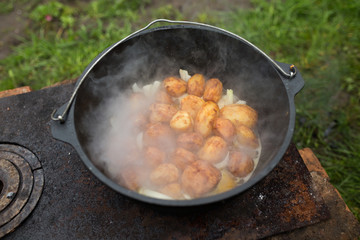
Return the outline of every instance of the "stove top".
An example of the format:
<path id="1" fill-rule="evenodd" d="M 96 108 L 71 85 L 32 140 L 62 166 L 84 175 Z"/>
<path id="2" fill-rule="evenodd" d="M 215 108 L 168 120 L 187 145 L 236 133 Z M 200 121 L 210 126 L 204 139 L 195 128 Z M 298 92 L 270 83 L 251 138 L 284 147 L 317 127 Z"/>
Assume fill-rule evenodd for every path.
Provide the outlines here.
<path id="1" fill-rule="evenodd" d="M 317 196 L 311 185 L 311 177 L 295 146 L 291 144 L 278 166 L 260 182 L 242 194 L 219 203 L 200 207 L 184 208 L 166 208 L 139 202 L 123 196 L 103 184 L 90 173 L 70 145 L 53 139 L 50 132 L 50 116 L 53 110 L 67 102 L 74 88 L 74 84 L 67 84 L 28 93 L 0 99 L 0 163 L 1 167 L 0 188 L 0 237 L 5 235 L 4 239 L 46 239 L 74 238 L 79 239 L 112 239 L 116 238 L 139 239 L 172 239 L 187 238 L 206 239 L 229 238 L 244 239 L 263 238 L 313 224 L 329 218 L 329 212 L 321 197 Z M 30 177 L 23 177 L 18 168 L 11 160 L 16 157 L 23 165 L 27 165 L 27 173 Z M 25 185 L 30 186 L 25 193 L 20 192 Z M 8 213 L 11 207 L 12 213 Z"/>

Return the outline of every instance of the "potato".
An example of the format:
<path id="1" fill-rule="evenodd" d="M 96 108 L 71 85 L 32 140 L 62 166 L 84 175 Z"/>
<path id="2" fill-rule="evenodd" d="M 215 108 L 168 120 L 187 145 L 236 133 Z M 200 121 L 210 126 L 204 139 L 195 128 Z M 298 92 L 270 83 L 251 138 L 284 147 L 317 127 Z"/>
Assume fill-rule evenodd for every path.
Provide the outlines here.
<path id="1" fill-rule="evenodd" d="M 203 99 L 206 101 L 212 101 L 216 103 L 221 99 L 222 95 L 223 86 L 220 80 L 216 78 L 212 78 L 207 81 L 206 80 L 204 93 L 203 95 Z"/>
<path id="2" fill-rule="evenodd" d="M 177 108 L 174 106 L 169 104 L 159 103 L 155 103 L 150 105 L 150 112 L 149 119 L 151 123 L 162 122 L 166 122 L 168 123 L 176 113 L 177 112 Z"/>
<path id="3" fill-rule="evenodd" d="M 179 78 L 175 77 L 168 77 L 163 81 L 164 87 L 166 91 L 170 96 L 175 97 L 179 97 L 185 93 L 186 93 L 187 87 L 187 82 Z"/>
<path id="4" fill-rule="evenodd" d="M 172 161 L 180 170 L 184 170 L 186 166 L 194 162 L 197 158 L 197 156 L 193 153 L 183 148 L 177 148 L 173 154 L 172 157 Z"/>
<path id="5" fill-rule="evenodd" d="M 225 157 L 228 151 L 227 142 L 226 144 L 225 140 L 218 136 L 212 136 L 206 140 L 204 144 L 197 154 L 199 158 L 200 159 L 210 163 L 215 164 L 221 162 Z"/>
<path id="6" fill-rule="evenodd" d="M 256 148 L 260 145 L 259 144 L 258 140 L 255 134 L 251 129 L 244 125 L 239 125 L 236 129 L 236 135 L 237 143 L 241 145 L 247 147 Z"/>
<path id="7" fill-rule="evenodd" d="M 243 104 L 231 104 L 223 107 L 220 111 L 220 117 L 223 118 L 230 120 L 234 125 L 236 128 L 240 125 L 244 125 L 250 128 L 252 128 L 256 125 L 258 117 L 257 113 L 254 109 L 247 105 Z"/>
<path id="8" fill-rule="evenodd" d="M 120 170 L 122 171 L 115 177 L 116 182 L 120 185 L 125 187 L 131 190 L 136 191 L 140 188 L 141 184 L 147 176 L 146 175 L 139 166 L 134 165 L 130 165 Z"/>
<path id="9" fill-rule="evenodd" d="M 143 142 L 144 146 L 151 146 L 156 147 L 166 152 L 172 151 L 175 145 L 175 135 L 173 131 L 168 124 L 159 123 L 155 123 L 153 124 L 149 124 L 143 135 Z"/>
<path id="10" fill-rule="evenodd" d="M 162 164 L 161 164 L 152 171 L 150 175 L 150 179 L 151 183 L 157 186 L 164 186 L 168 184 L 176 182 L 179 178 L 180 174 L 178 169 L 174 164 L 170 163 L 164 163 Z"/>
<path id="11" fill-rule="evenodd" d="M 230 152 L 229 156 L 228 169 L 234 176 L 241 177 L 245 177 L 253 171 L 254 167 L 254 163 L 252 158 L 248 155 L 242 152 L 236 151 L 232 151 L 234 152 Z"/>
<path id="12" fill-rule="evenodd" d="M 174 115 L 170 121 L 170 127 L 173 129 L 177 132 L 189 132 L 193 130 L 193 121 L 189 113 L 185 111 L 180 110 Z"/>
<path id="13" fill-rule="evenodd" d="M 199 133 L 204 137 L 208 137 L 212 132 L 213 124 L 219 113 L 219 109 L 216 103 L 212 102 L 213 101 L 209 101 L 204 103 L 202 107 L 199 111 L 195 119 L 194 124 L 194 131 Z"/>
<path id="14" fill-rule="evenodd" d="M 202 97 L 205 89 L 205 79 L 203 75 L 201 74 L 195 74 L 188 80 L 187 87 L 187 93 L 190 95 L 194 95 L 200 97 Z"/>
<path id="15" fill-rule="evenodd" d="M 214 134 L 221 137 L 226 141 L 229 143 L 231 143 L 235 137 L 236 131 L 235 127 L 230 120 L 223 118 L 216 118 L 214 122 L 213 131 L 214 129 Z"/>
<path id="16" fill-rule="evenodd" d="M 190 165 L 186 167 L 181 177 L 181 185 L 185 193 L 189 194 L 192 197 L 199 197 L 209 192 L 216 187 L 219 182 L 221 178 L 221 172 L 215 167 L 211 164 L 207 162 L 203 161 L 196 161 Z"/>
<path id="17" fill-rule="evenodd" d="M 204 140 L 201 134 L 194 132 L 186 132 L 188 133 L 183 133 L 179 135 L 176 141 L 178 147 L 181 147 L 190 151 L 195 152 L 199 150 L 203 144 Z"/>
<path id="18" fill-rule="evenodd" d="M 164 162 L 166 159 L 166 153 L 158 148 L 149 146 L 145 149 L 144 154 L 145 163 L 149 166 L 152 167 L 156 167 L 160 164 Z"/>
<path id="19" fill-rule="evenodd" d="M 203 99 L 197 96 L 193 95 L 188 95 L 181 100 L 181 110 L 183 110 L 189 113 L 192 118 L 195 119 L 198 112 L 201 108 L 205 102 Z"/>

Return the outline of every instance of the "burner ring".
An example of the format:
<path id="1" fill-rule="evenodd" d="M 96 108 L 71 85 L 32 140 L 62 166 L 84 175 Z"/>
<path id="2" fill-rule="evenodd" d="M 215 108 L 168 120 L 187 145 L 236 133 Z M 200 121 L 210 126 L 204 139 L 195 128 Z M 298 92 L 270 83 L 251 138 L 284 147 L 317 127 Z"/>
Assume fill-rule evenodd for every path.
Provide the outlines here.
<path id="1" fill-rule="evenodd" d="M 32 152 L 25 148 L 17 145 L 5 144 L 0 144 L 0 179 L 1 183 L 0 196 L 0 238 L 8 233 L 13 231 L 25 218 L 29 216 L 32 211 L 35 207 L 41 195 L 44 183 L 43 170 L 41 164 L 37 158 Z"/>

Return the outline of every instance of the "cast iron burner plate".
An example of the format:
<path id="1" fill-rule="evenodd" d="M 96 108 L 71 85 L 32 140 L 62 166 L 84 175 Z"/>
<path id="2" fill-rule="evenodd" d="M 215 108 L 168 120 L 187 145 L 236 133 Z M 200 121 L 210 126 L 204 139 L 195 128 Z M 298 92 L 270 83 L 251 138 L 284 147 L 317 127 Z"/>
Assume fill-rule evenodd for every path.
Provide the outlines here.
<path id="1" fill-rule="evenodd" d="M 291 145 L 280 163 L 267 177 L 244 193 L 228 200 L 203 207 L 180 209 L 158 207 L 136 201 L 123 196 L 107 187 L 99 181 L 88 171 L 71 146 L 53 139 L 50 133 L 50 116 L 53 110 L 67 102 L 74 88 L 71 84 L 46 89 L 21 95 L 0 99 L 0 143 L 14 143 L 30 149 L 38 158 L 42 165 L 45 177 L 45 184 L 42 195 L 37 206 L 29 217 L 13 232 L 5 236 L 5 239 L 125 239 L 180 239 L 184 238 L 207 239 L 229 238 L 234 239 L 248 239 L 261 238 L 313 224 L 329 218 L 329 212 L 321 198 L 316 195 L 311 186 L 311 177 L 295 146 Z"/>

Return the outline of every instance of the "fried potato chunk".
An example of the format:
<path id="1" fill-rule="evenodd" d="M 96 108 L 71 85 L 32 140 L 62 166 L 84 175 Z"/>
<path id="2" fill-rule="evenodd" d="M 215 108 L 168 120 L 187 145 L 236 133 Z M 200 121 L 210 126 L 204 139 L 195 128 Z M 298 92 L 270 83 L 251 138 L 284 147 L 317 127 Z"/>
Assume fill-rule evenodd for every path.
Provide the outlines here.
<path id="1" fill-rule="evenodd" d="M 196 161 L 190 165 L 185 168 L 181 177 L 181 184 L 184 192 L 192 197 L 199 197 L 209 192 L 216 187 L 219 182 L 221 178 L 221 172 L 215 167 L 211 164 L 207 162 L 199 160 L 201 161 Z"/>
<path id="2" fill-rule="evenodd" d="M 188 112 L 180 110 L 174 115 L 170 121 L 170 127 L 173 129 L 177 132 L 188 132 L 193 130 L 193 120 Z"/>
<path id="3" fill-rule="evenodd" d="M 180 175 L 178 169 L 174 164 L 170 163 L 165 163 L 161 164 L 152 171 L 150 175 L 150 182 L 157 186 L 164 186 L 171 183 L 178 181 Z"/>
<path id="4" fill-rule="evenodd" d="M 196 161 L 197 157 L 195 154 L 183 148 L 177 148 L 173 154 L 172 157 L 172 161 L 180 170 L 184 170 L 186 166 L 187 166 Z"/>
<path id="5" fill-rule="evenodd" d="M 193 119 L 195 119 L 198 112 L 201 108 L 205 102 L 203 99 L 197 96 L 193 95 L 188 95 L 181 100 L 181 110 L 185 111 L 189 113 Z"/>
<path id="6" fill-rule="evenodd" d="M 244 146 L 252 148 L 256 148 L 260 145 L 259 144 L 258 140 L 255 134 L 251 129 L 244 125 L 239 125 L 236 129 L 236 135 L 237 143 Z"/>
<path id="7" fill-rule="evenodd" d="M 223 138 L 226 142 L 231 143 L 235 137 L 236 131 L 235 127 L 230 120 L 223 118 L 216 118 L 214 122 L 213 131 L 214 129 L 214 134 Z"/>
<path id="8" fill-rule="evenodd" d="M 166 153 L 158 148 L 149 146 L 151 147 L 146 147 L 144 151 L 144 155 L 145 163 L 149 166 L 154 168 L 155 167 L 162 163 L 166 160 Z"/>
<path id="9" fill-rule="evenodd" d="M 193 152 L 195 152 L 199 150 L 203 144 L 204 140 L 201 134 L 200 134 L 196 132 L 186 132 L 188 133 L 183 133 L 179 135 L 176 141 L 177 145 L 178 146 Z"/>
<path id="10" fill-rule="evenodd" d="M 212 136 L 206 140 L 204 144 L 197 154 L 200 159 L 213 164 L 221 162 L 225 157 L 228 151 L 228 148 L 226 143 L 225 140 L 218 136 Z"/>
<path id="11" fill-rule="evenodd" d="M 173 198 L 174 199 L 183 199 L 184 197 L 182 193 L 181 185 L 178 183 L 171 183 L 167 185 L 160 189 L 160 192 L 164 194 Z"/>
<path id="12" fill-rule="evenodd" d="M 150 114 L 149 118 L 150 122 L 154 123 L 159 122 L 169 122 L 175 114 L 176 114 L 177 110 L 175 106 L 169 104 L 159 103 L 155 103 L 150 105 Z"/>
<path id="13" fill-rule="evenodd" d="M 212 78 L 207 81 L 206 80 L 204 93 L 203 95 L 203 99 L 206 101 L 212 101 L 216 103 L 221 99 L 222 95 L 223 86 L 220 80 L 216 78 Z"/>
<path id="14" fill-rule="evenodd" d="M 182 78 L 174 77 L 173 76 L 167 78 L 163 81 L 164 87 L 166 91 L 170 96 L 175 97 L 179 97 L 185 93 L 186 93 L 187 87 L 187 82 L 181 79 Z"/>
<path id="15" fill-rule="evenodd" d="M 167 124 L 159 123 L 153 123 L 155 124 L 150 124 L 144 132 L 143 136 L 143 140 L 144 146 L 151 146 L 156 147 L 166 152 L 167 151 L 171 151 L 172 149 L 175 145 L 175 137 L 174 133 L 171 128 Z"/>
<path id="16" fill-rule="evenodd" d="M 135 165 L 129 165 L 121 170 L 120 174 L 115 179 L 119 185 L 121 185 L 131 190 L 136 191 L 140 188 L 141 185 L 143 180 L 147 177 L 140 167 Z"/>
<path id="17" fill-rule="evenodd" d="M 194 124 L 194 131 L 200 133 L 203 137 L 207 137 L 212 133 L 213 125 L 213 124 L 219 113 L 219 109 L 217 104 L 211 101 L 207 101 L 209 102 L 205 102 L 199 111 L 195 119 Z"/>
<path id="18" fill-rule="evenodd" d="M 220 111 L 220 117 L 230 120 L 234 125 L 236 128 L 240 125 L 244 125 L 250 128 L 252 128 L 256 125 L 258 117 L 257 113 L 254 109 L 247 105 L 243 104 L 231 104 L 223 107 Z"/>
<path id="19" fill-rule="evenodd" d="M 205 89 L 205 79 L 203 75 L 201 74 L 195 74 L 188 80 L 187 87 L 187 93 L 190 95 L 196 95 L 194 96 L 202 97 Z"/>
<path id="20" fill-rule="evenodd" d="M 232 151 L 234 152 L 230 152 L 229 156 L 228 169 L 234 176 L 241 177 L 245 177 L 249 174 L 251 173 L 254 168 L 254 164 L 253 160 L 250 156 L 245 153 L 237 151 Z"/>

